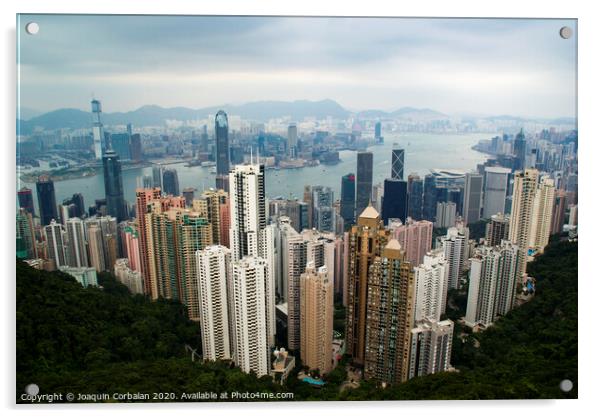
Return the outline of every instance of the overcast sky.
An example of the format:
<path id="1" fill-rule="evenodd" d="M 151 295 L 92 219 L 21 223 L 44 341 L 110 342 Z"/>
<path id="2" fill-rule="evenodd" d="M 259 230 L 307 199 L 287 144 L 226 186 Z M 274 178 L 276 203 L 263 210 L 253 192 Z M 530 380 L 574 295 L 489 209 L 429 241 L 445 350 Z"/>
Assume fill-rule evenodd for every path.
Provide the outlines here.
<path id="1" fill-rule="evenodd" d="M 332 99 L 351 110 L 375 109 L 392 110 L 403 106 L 426 107 L 450 114 L 470 113 L 496 115 L 505 114 L 533 117 L 575 116 L 576 36 L 566 41 L 559 36 L 559 27 L 570 26 L 576 33 L 576 22 L 571 20 L 472 20 L 452 19 L 203 17 L 22 15 L 18 28 L 20 43 L 21 106 L 45 111 L 66 107 L 88 109 L 92 93 L 101 100 L 104 112 L 127 111 L 146 105 L 200 107 L 263 100 Z M 40 32 L 34 36 L 25 34 L 24 25 L 31 20 L 40 24 Z"/>

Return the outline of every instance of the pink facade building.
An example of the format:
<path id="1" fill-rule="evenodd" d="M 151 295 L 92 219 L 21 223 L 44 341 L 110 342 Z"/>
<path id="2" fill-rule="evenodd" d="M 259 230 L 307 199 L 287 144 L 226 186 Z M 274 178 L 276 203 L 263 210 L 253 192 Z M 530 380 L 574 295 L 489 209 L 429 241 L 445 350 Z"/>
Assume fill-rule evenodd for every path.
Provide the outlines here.
<path id="1" fill-rule="evenodd" d="M 134 227 L 129 226 L 124 229 L 124 239 L 126 251 L 127 258 L 129 262 L 129 268 L 133 271 L 141 272 L 140 245 L 139 240 L 138 233 Z"/>
<path id="2" fill-rule="evenodd" d="M 229 247 L 229 240 L 230 218 L 230 200 L 226 198 L 224 203 L 220 203 L 219 210 L 220 228 L 219 226 L 220 240 L 220 244 Z"/>
<path id="3" fill-rule="evenodd" d="M 424 255 L 432 249 L 432 241 L 433 223 L 425 220 L 416 221 L 411 218 L 408 218 L 405 225 L 400 222 L 390 222 L 389 228 L 392 230 L 393 237 L 399 242 L 406 255 L 406 260 L 410 262 L 414 268 L 423 262 Z"/>

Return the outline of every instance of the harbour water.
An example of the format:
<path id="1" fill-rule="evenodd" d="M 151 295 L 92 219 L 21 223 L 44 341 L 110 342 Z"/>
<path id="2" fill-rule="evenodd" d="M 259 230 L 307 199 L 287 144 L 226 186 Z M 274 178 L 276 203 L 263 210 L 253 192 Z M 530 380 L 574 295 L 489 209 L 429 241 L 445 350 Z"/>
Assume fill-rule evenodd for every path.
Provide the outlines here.
<path id="1" fill-rule="evenodd" d="M 481 139 L 489 138 L 492 134 L 436 134 L 409 133 L 385 136 L 384 144 L 367 148 L 374 154 L 373 185 L 390 176 L 391 164 L 391 151 L 394 145 L 405 149 L 405 163 L 404 178 L 414 172 L 422 176 L 428 173 L 430 168 L 451 169 L 466 171 L 476 169 L 476 165 L 485 161 L 487 156 L 470 148 Z M 266 170 L 266 193 L 269 198 L 280 196 L 302 198 L 304 185 L 321 185 L 331 187 L 337 199 L 340 193 L 341 176 L 356 172 L 356 151 L 340 151 L 341 162 L 335 165 L 321 165 L 296 169 L 276 170 L 272 169 Z M 104 181 L 102 175 L 54 182 L 57 204 L 76 193 L 82 193 L 86 207 L 94 203 L 94 199 L 105 198 Z M 194 187 L 199 195 L 204 189 L 215 186 L 215 174 L 211 174 L 212 167 L 186 167 L 186 163 L 177 163 L 167 166 L 178 170 L 180 192 L 187 187 Z M 135 200 L 135 188 L 141 187 L 143 175 L 152 175 L 152 167 L 123 170 L 123 183 L 125 198 L 132 205 Z M 17 187 L 28 186 L 36 193 L 35 184 L 21 182 Z M 35 206 L 37 211 L 37 199 L 34 195 Z"/>

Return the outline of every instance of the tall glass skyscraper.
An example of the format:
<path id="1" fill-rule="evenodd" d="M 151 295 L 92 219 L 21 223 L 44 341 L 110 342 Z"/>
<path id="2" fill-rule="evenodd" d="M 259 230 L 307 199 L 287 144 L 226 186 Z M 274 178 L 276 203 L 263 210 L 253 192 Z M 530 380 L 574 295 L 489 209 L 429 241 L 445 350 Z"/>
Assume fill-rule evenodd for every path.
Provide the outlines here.
<path id="1" fill-rule="evenodd" d="M 103 156 L 103 165 L 105 189 L 107 208 L 107 214 L 116 217 L 118 223 L 127 219 L 127 214 L 123 191 L 122 176 L 120 160 L 116 152 L 109 148 Z"/>
<path id="2" fill-rule="evenodd" d="M 392 152 L 391 178 L 394 179 L 403 180 L 404 172 L 404 153 L 405 155 L 404 149 L 393 149 Z"/>
<path id="3" fill-rule="evenodd" d="M 372 152 L 363 151 L 365 152 L 357 152 L 357 178 L 356 201 L 356 213 L 361 214 L 367 206 L 371 205 L 371 200 L 373 176 L 373 156 Z"/>
<path id="4" fill-rule="evenodd" d="M 93 135 L 94 151 L 96 159 L 99 160 L 102 158 L 102 152 L 104 149 L 104 143 L 105 143 L 103 126 L 100 118 L 100 114 L 102 110 L 101 104 L 99 100 L 93 99 L 91 102 L 91 109 L 93 116 Z"/>
<path id="5" fill-rule="evenodd" d="M 341 182 L 341 191 L 340 214 L 344 221 L 345 229 L 347 229 L 355 223 L 355 176 L 352 172 L 343 176 Z"/>
<path id="6" fill-rule="evenodd" d="M 524 133 L 522 129 L 516 136 L 514 140 L 513 147 L 513 152 L 515 159 L 514 165 L 514 169 L 521 172 L 524 168 L 524 164 L 526 148 L 526 142 Z"/>
<path id="7" fill-rule="evenodd" d="M 22 187 L 18 192 L 18 197 L 19 207 L 25 209 L 33 216 L 35 216 L 33 197 L 32 190 L 26 187 Z"/>
<path id="8" fill-rule="evenodd" d="M 58 220 L 58 214 L 54 186 L 53 182 L 48 175 L 43 175 L 38 178 L 36 185 L 38 200 L 38 205 L 40 212 L 40 221 L 42 225 L 49 225 L 52 219 Z"/>
<path id="9" fill-rule="evenodd" d="M 423 218 L 430 221 L 435 221 L 436 217 L 437 192 L 436 181 L 435 177 L 431 174 L 427 174 L 424 178 L 423 205 Z"/>
<path id="10" fill-rule="evenodd" d="M 410 174 L 408 177 L 408 216 L 416 220 L 423 220 L 423 212 L 422 208 L 423 204 L 423 180 L 416 174 Z"/>
<path id="11" fill-rule="evenodd" d="M 385 224 L 388 224 L 389 220 L 393 218 L 399 218 L 402 222 L 406 220 L 407 216 L 407 184 L 405 181 L 398 179 L 385 179 L 384 184 L 384 195 L 382 205 L 382 219 Z"/>
<path id="12" fill-rule="evenodd" d="M 228 182 L 228 177 L 230 169 L 229 149 L 228 130 L 228 121 L 227 114 L 222 110 L 217 112 L 215 119 L 216 156 L 216 188 L 226 190 L 224 191 L 229 191 Z"/>
<path id="13" fill-rule="evenodd" d="M 166 169 L 163 173 L 163 189 L 164 193 L 173 195 L 174 196 L 179 196 L 179 189 L 178 172 L 174 169 Z"/>

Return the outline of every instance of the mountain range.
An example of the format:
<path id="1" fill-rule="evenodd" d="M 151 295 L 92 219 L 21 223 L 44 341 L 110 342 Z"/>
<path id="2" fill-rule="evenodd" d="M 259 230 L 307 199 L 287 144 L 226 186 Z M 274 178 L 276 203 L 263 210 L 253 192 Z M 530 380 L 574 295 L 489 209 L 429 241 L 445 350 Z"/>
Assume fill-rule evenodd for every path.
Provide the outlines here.
<path id="1" fill-rule="evenodd" d="M 214 114 L 221 109 L 225 110 L 228 114 L 237 115 L 244 119 L 265 122 L 270 119 L 289 116 L 292 120 L 299 121 L 307 117 L 345 119 L 351 116 L 368 119 L 378 118 L 383 119 L 391 118 L 418 121 L 445 120 L 451 117 L 432 109 L 425 108 L 403 107 L 391 112 L 379 110 L 364 110 L 357 112 L 352 112 L 333 100 L 326 99 L 318 101 L 300 100 L 290 102 L 286 101 L 261 101 L 251 102 L 240 105 L 232 105 L 214 106 L 197 109 L 182 107 L 165 108 L 155 105 L 146 105 L 132 111 L 107 113 L 102 113 L 102 123 L 108 126 L 132 124 L 136 126 L 163 126 L 166 120 L 186 121 L 203 119 Z M 25 135 L 32 133 L 37 127 L 49 130 L 68 128 L 75 129 L 92 127 L 92 113 L 78 109 L 64 108 L 41 114 L 31 109 L 21 109 L 20 115 L 22 119 L 17 119 L 17 133 Z M 519 122 L 528 121 L 517 117 L 504 115 L 485 118 L 490 120 L 501 119 L 513 119 Z M 554 123 L 575 123 L 571 118 L 557 118 Z"/>
<path id="2" fill-rule="evenodd" d="M 354 113 L 344 108 L 334 100 L 327 99 L 319 101 L 298 100 L 290 102 L 284 101 L 260 101 L 247 103 L 240 105 L 230 105 L 214 106 L 197 109 L 182 107 L 165 108 L 155 105 L 146 105 L 132 111 L 124 112 L 102 113 L 102 120 L 104 125 L 123 125 L 130 123 L 139 126 L 162 126 L 166 120 L 178 120 L 182 121 L 202 119 L 214 114 L 221 109 L 225 110 L 228 114 L 238 115 L 245 119 L 266 123 L 269 119 L 288 116 L 293 120 L 302 120 L 307 117 L 344 119 L 354 114 L 361 118 L 374 118 L 405 117 L 413 119 L 429 119 L 446 118 L 447 116 L 434 110 L 405 107 L 392 112 L 387 112 L 379 110 L 371 110 Z M 27 134 L 37 127 L 51 129 L 69 128 L 73 129 L 90 127 L 92 119 L 91 113 L 78 109 L 64 108 L 37 115 L 30 118 L 25 117 L 31 112 L 22 112 L 23 119 L 17 121 L 20 134 Z"/>

